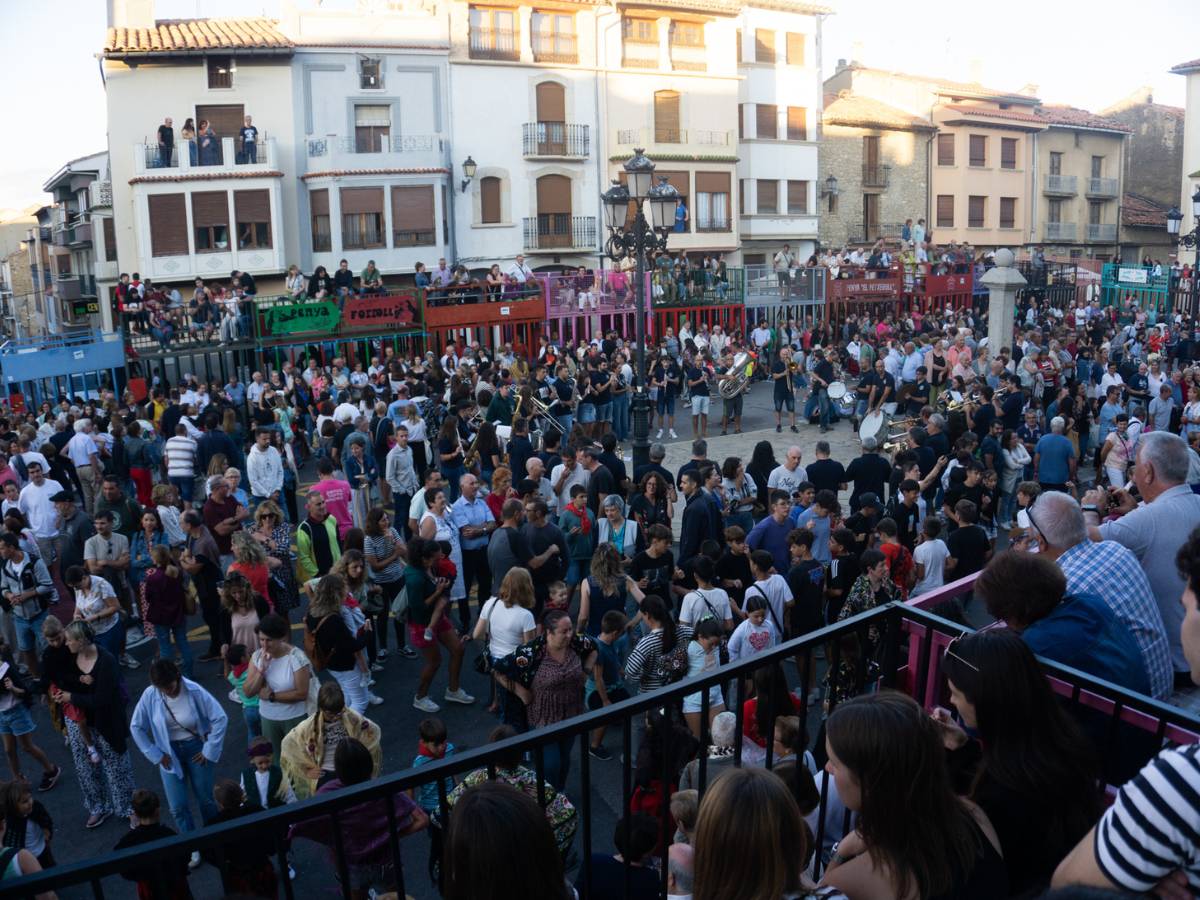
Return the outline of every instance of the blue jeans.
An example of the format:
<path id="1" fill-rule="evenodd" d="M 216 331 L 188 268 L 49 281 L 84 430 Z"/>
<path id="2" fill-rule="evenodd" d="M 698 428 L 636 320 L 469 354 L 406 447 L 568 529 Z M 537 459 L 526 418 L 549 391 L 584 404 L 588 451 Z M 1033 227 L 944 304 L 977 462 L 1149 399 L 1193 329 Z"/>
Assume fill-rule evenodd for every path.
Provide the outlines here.
<path id="1" fill-rule="evenodd" d="M 465 466 L 459 465 L 454 467 L 439 466 L 439 470 L 447 482 L 446 491 L 448 495 L 448 502 L 451 504 L 457 500 L 460 495 L 460 479 L 466 472 Z"/>
<path id="2" fill-rule="evenodd" d="M 1000 496 L 998 523 L 1009 523 L 1013 521 L 1016 493 L 1015 489 L 1011 492 L 1004 493 Z"/>
<path id="3" fill-rule="evenodd" d="M 614 432 L 619 441 L 624 441 L 628 438 L 630 430 L 630 394 L 621 394 L 614 398 L 613 405 L 613 420 Z"/>
<path id="4" fill-rule="evenodd" d="M 819 409 L 819 419 L 821 428 L 828 428 L 830 423 L 830 407 L 828 394 L 826 388 L 818 388 L 814 391 Z"/>
<path id="5" fill-rule="evenodd" d="M 568 413 L 561 415 L 555 417 L 562 427 L 564 434 L 570 435 L 574 421 L 574 413 Z"/>
<path id="6" fill-rule="evenodd" d="M 214 763 L 206 760 L 203 764 L 193 762 L 193 757 L 202 750 L 203 744 L 199 739 L 191 738 L 185 741 L 172 742 L 171 746 L 182 767 L 183 777 L 178 777 L 159 766 L 159 771 L 171 813 L 180 832 L 188 832 L 197 829 L 188 800 L 188 786 L 198 802 L 203 823 L 207 823 L 218 811 L 213 797 L 214 775 Z"/>
<path id="7" fill-rule="evenodd" d="M 155 633 L 159 646 L 159 655 L 165 658 L 170 658 L 170 645 L 172 636 L 181 658 L 183 675 L 189 679 L 193 678 L 193 658 L 187 636 L 187 619 L 174 626 L 154 625 Z"/>
<path id="8" fill-rule="evenodd" d="M 262 728 L 260 711 L 258 706 L 251 707 L 243 707 L 243 719 L 247 728 L 247 745 L 255 738 L 262 736 Z"/>
<path id="9" fill-rule="evenodd" d="M 176 487 L 183 502 L 189 504 L 192 502 L 194 490 L 194 476 L 168 476 L 169 483 Z"/>
<path id="10" fill-rule="evenodd" d="M 552 742 L 544 746 L 543 750 L 544 772 L 544 779 L 561 792 L 564 788 L 570 769 L 573 740 L 569 738 L 560 741 Z"/>

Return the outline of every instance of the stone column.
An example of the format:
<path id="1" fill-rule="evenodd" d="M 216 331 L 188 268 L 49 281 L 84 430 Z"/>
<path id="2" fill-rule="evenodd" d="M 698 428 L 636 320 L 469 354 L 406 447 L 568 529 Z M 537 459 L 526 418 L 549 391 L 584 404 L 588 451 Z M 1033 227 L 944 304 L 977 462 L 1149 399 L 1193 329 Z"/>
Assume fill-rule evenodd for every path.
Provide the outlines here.
<path id="1" fill-rule="evenodd" d="M 1014 254 L 1010 250 L 1001 248 L 995 252 L 995 266 L 982 276 L 981 283 L 989 288 L 988 329 L 988 357 L 995 360 L 1002 346 L 1011 346 L 1016 312 L 1016 293 L 1027 284 L 1026 280 L 1014 266 Z"/>

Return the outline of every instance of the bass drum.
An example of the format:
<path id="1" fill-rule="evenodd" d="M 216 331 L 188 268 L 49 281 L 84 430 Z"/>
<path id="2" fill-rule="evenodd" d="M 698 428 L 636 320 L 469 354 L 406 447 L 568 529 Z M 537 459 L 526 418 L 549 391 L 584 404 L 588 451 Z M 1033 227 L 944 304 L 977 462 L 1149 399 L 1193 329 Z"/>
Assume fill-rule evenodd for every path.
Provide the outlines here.
<path id="1" fill-rule="evenodd" d="M 882 441 L 888 430 L 887 418 L 882 411 L 877 410 L 866 415 L 861 422 L 859 430 L 860 442 L 869 437 L 874 438 L 877 442 Z"/>

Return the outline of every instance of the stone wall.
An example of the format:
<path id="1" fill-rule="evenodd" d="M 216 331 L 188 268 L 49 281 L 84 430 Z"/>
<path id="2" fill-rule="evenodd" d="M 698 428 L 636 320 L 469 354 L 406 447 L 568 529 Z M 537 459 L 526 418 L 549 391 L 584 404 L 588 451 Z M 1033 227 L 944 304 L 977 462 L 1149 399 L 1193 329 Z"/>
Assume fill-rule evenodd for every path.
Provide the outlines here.
<path id="1" fill-rule="evenodd" d="M 1144 88 L 1101 112 L 1105 116 L 1119 121 L 1134 130 L 1130 138 L 1124 191 L 1143 195 L 1168 206 L 1179 204 L 1181 189 L 1184 124 L 1183 109 L 1155 104 L 1148 89 Z"/>

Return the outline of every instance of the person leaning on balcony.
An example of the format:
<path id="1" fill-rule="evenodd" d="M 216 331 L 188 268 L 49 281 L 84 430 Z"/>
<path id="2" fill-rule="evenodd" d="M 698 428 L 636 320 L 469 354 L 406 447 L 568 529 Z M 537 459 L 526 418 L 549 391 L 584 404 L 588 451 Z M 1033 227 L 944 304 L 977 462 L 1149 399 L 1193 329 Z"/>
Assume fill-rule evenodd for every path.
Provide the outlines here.
<path id="1" fill-rule="evenodd" d="M 180 140 L 188 142 L 188 146 L 191 166 L 197 166 L 198 151 L 196 137 L 196 129 L 194 121 L 191 117 L 188 117 L 181 129 L 180 136 Z"/>
<path id="2" fill-rule="evenodd" d="M 159 167 L 170 167 L 174 164 L 172 159 L 175 139 L 172 117 L 166 117 L 163 124 L 157 128 L 157 144 L 159 163 Z"/>
<path id="3" fill-rule="evenodd" d="M 215 133 L 208 120 L 200 120 L 197 138 L 199 146 L 199 165 L 204 166 L 221 164 L 222 158 L 222 151 L 221 140 Z"/>
<path id="4" fill-rule="evenodd" d="M 382 292 L 383 288 L 383 282 L 382 275 L 376 267 L 374 259 L 368 261 L 367 266 L 360 272 L 360 285 L 362 293 L 367 294 L 374 294 Z"/>
<path id="5" fill-rule="evenodd" d="M 1081 839 L 1054 872 L 1053 888 L 1076 884 L 1146 893 L 1169 898 L 1188 898 L 1200 893 L 1200 865 L 1194 849 L 1200 845 L 1200 744 L 1189 744 L 1179 748 L 1164 750 L 1122 788 L 1097 825 Z M 1196 597 L 1200 589 L 1200 529 L 1193 530 L 1176 555 L 1177 570 L 1183 579 L 1181 639 L 1193 683 L 1200 684 L 1200 611 Z"/>

